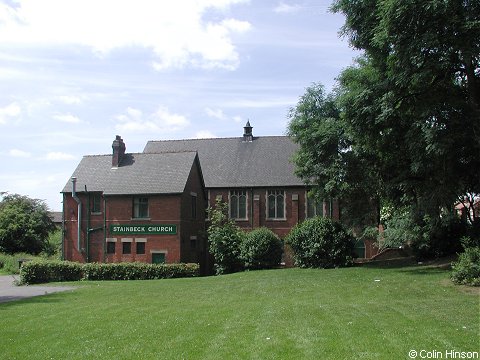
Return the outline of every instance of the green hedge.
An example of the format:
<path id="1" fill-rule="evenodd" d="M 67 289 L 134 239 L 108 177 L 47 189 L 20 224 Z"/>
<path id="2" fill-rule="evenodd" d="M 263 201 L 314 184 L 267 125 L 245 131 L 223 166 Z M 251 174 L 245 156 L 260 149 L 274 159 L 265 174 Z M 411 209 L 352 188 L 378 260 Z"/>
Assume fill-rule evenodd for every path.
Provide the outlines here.
<path id="1" fill-rule="evenodd" d="M 46 261 L 32 260 L 34 261 L 27 262 L 23 264 L 20 270 L 20 282 L 26 284 L 32 284 L 52 282 L 77 281 L 82 279 L 82 265 L 79 263 L 64 261 Z"/>
<path id="2" fill-rule="evenodd" d="M 192 277 L 198 276 L 199 272 L 199 264 L 186 264 L 182 263 L 176 264 L 157 264 L 135 263 L 89 263 L 84 265 L 83 264 L 84 278 L 86 280 L 138 280 L 161 279 L 169 278 Z"/>
<path id="3" fill-rule="evenodd" d="M 32 261 L 22 265 L 20 273 L 21 283 L 26 284 L 32 284 L 54 282 L 88 280 L 135 280 L 158 279 L 188 277 L 194 277 L 199 275 L 199 264 L 156 264 L 134 263 L 91 263 L 83 264 L 74 262 L 62 261 Z"/>

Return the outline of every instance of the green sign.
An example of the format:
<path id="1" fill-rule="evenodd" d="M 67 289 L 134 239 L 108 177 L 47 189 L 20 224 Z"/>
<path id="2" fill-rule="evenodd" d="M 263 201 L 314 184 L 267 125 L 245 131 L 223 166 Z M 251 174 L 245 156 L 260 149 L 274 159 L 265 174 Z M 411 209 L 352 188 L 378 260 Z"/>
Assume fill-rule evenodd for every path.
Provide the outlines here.
<path id="1" fill-rule="evenodd" d="M 173 235 L 177 234 L 177 225 L 167 224 L 146 225 L 130 224 L 124 224 L 120 225 L 118 224 L 116 225 L 110 225 L 110 233 L 113 235 L 125 235 L 129 234 L 138 235 Z"/>

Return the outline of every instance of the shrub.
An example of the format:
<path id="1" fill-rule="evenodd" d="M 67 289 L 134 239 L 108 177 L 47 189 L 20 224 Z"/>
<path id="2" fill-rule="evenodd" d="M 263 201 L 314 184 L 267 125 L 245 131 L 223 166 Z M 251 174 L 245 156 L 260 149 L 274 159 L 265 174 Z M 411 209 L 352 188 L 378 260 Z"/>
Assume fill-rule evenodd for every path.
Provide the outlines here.
<path id="1" fill-rule="evenodd" d="M 465 248 L 465 252 L 460 255 L 458 261 L 452 264 L 452 273 L 451 278 L 454 283 L 458 284 L 474 286 L 480 286 L 480 247 L 471 247 L 469 248 Z"/>
<path id="2" fill-rule="evenodd" d="M 209 249 L 214 258 L 216 274 L 222 274 L 235 272 L 243 269 L 241 258 L 241 252 L 240 247 L 246 234 L 238 228 L 232 220 L 228 218 L 228 204 L 218 200 L 215 207 L 207 209 L 211 223 L 208 229 L 208 237 Z"/>
<path id="3" fill-rule="evenodd" d="M 468 228 L 467 224 L 463 222 L 457 217 L 450 214 L 439 218 L 432 219 L 428 217 L 423 217 L 422 232 L 422 236 L 412 243 L 412 248 L 417 258 L 422 259 L 437 258 L 458 253 L 462 251 L 461 239 L 467 234 Z"/>
<path id="4" fill-rule="evenodd" d="M 28 284 L 69 281 L 88 280 L 139 280 L 190 277 L 198 276 L 199 272 L 199 264 L 157 264 L 135 263 L 109 263 L 105 264 L 95 263 L 82 264 L 73 262 L 63 261 L 33 261 L 24 264 L 21 269 L 21 283 Z"/>
<path id="5" fill-rule="evenodd" d="M 74 262 L 64 261 L 43 261 L 35 260 L 23 264 L 20 270 L 21 281 L 19 282 L 26 284 L 31 284 L 52 282 L 73 281 L 77 281 L 82 279 L 82 264 Z"/>
<path id="6" fill-rule="evenodd" d="M 341 224 L 330 219 L 321 217 L 316 217 L 305 221 L 295 226 L 287 236 L 286 241 L 291 247 L 294 253 L 295 264 L 300 267 L 323 268 L 328 268 L 351 265 L 353 263 L 354 251 L 354 239 Z"/>
<path id="7" fill-rule="evenodd" d="M 245 268 L 250 269 L 265 269 L 272 268 L 280 264 L 283 251 L 283 243 L 277 235 L 270 230 L 264 227 L 253 230 L 244 237 L 244 240 L 241 245 L 241 257 L 244 262 Z"/>
<path id="8" fill-rule="evenodd" d="M 141 280 L 160 279 L 186 277 L 194 277 L 199 275 L 199 264 L 186 264 L 182 263 L 176 264 L 157 264 L 135 263 L 88 263 L 83 266 L 83 279 L 88 280 Z"/>

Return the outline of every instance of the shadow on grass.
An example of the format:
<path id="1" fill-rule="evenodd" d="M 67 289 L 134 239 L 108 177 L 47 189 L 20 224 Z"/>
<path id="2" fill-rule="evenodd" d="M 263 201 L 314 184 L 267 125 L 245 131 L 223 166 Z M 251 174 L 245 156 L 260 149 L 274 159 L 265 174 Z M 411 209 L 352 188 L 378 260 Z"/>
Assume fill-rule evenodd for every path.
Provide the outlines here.
<path id="1" fill-rule="evenodd" d="M 379 261 L 374 261 L 361 265 L 363 267 L 373 269 L 395 269 L 404 274 L 417 275 L 434 275 L 451 271 L 451 262 L 455 260 L 451 257 L 422 262 L 418 262 L 414 257 L 407 257 L 403 258 L 399 258 Z"/>
<path id="2" fill-rule="evenodd" d="M 61 293 L 48 293 L 48 294 L 32 296 L 0 296 L 0 311 L 12 308 L 18 306 L 22 306 L 33 303 L 38 304 L 43 304 L 58 303 L 66 301 L 65 300 Z M 69 293 L 68 291 L 63 293 Z"/>

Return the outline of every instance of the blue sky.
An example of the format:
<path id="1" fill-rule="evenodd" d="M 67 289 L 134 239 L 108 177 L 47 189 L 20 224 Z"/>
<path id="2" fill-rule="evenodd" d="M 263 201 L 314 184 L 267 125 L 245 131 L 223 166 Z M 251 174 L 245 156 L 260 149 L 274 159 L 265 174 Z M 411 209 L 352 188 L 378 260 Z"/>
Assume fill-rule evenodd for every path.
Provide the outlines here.
<path id="1" fill-rule="evenodd" d="M 111 142 L 117 134 L 122 136 L 129 152 L 141 152 L 148 140 L 241 136 L 245 122 L 250 120 L 255 135 L 285 135 L 288 111 L 312 82 L 321 82 L 330 90 L 341 70 L 351 64 L 357 53 L 337 34 L 344 21 L 342 15 L 329 13 L 330 1 L 224 0 L 134 0 L 113 1 L 109 0 L 0 0 L 0 153 L 2 160 L 0 175 L 0 192 L 17 193 L 44 200 L 52 210 L 61 211 L 61 190 L 84 155 L 111 153 Z"/>

